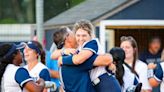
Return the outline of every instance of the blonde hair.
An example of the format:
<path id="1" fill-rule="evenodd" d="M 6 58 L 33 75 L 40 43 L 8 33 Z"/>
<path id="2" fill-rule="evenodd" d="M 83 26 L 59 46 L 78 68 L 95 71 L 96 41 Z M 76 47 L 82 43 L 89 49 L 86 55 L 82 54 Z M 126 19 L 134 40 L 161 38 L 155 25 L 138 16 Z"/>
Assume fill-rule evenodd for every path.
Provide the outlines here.
<path id="1" fill-rule="evenodd" d="M 161 61 L 164 62 L 164 48 L 161 54 Z"/>
<path id="2" fill-rule="evenodd" d="M 75 35 L 78 29 L 82 29 L 88 32 L 88 33 L 92 38 L 95 37 L 94 33 L 95 29 L 92 23 L 88 20 L 83 19 L 78 21 L 74 24 L 73 31 L 75 33 Z"/>

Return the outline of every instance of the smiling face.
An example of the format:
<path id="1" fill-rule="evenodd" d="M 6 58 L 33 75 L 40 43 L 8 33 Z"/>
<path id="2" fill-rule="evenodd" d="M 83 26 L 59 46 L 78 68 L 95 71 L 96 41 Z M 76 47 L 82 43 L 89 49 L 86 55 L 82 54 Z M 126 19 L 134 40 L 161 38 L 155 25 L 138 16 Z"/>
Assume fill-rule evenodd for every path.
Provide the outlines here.
<path id="1" fill-rule="evenodd" d="M 81 46 L 85 43 L 84 42 L 91 40 L 91 35 L 89 35 L 89 33 L 81 28 L 79 28 L 76 32 L 75 34 L 76 40 L 79 46 Z"/>
<path id="2" fill-rule="evenodd" d="M 132 46 L 130 41 L 123 41 L 120 46 L 125 52 L 126 59 L 132 58 L 134 56 L 134 52 L 135 50 Z"/>
<path id="3" fill-rule="evenodd" d="M 26 48 L 25 46 L 23 53 L 24 51 L 24 56 L 26 61 L 29 62 L 31 62 L 37 59 L 38 55 L 35 50 L 34 50 L 30 48 L 26 45 Z"/>

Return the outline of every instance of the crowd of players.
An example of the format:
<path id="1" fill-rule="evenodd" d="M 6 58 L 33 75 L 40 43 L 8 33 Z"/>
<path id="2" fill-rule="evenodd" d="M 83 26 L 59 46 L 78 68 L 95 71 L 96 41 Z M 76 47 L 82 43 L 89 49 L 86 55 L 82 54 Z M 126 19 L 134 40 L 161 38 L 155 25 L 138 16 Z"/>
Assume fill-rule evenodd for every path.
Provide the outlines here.
<path id="1" fill-rule="evenodd" d="M 26 43 L 22 43 L 18 45 L 13 44 L 5 43 L 0 44 L 0 74 L 1 92 L 164 92 L 164 65 L 162 56 L 161 43 L 160 39 L 157 36 L 150 40 L 149 45 L 149 49 L 139 55 L 138 52 L 138 46 L 136 40 L 131 36 L 122 36 L 120 39 L 120 47 L 113 47 L 109 52 L 105 52 L 101 46 L 98 39 L 94 35 L 94 27 L 89 20 L 80 20 L 74 24 L 72 31 L 67 27 L 62 27 L 58 29 L 54 32 L 53 37 L 53 41 L 57 48 L 52 51 L 45 51 L 42 47 L 40 43 L 36 41 L 30 41 Z M 26 61 L 26 65 L 25 62 L 22 66 L 22 61 Z"/>

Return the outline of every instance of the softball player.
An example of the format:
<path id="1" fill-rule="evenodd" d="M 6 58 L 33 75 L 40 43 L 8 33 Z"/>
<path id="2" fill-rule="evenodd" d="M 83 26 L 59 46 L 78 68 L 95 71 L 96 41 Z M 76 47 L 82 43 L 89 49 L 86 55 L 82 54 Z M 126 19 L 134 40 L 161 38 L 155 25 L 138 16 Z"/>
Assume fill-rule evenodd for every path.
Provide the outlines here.
<path id="1" fill-rule="evenodd" d="M 1 92 L 14 92 L 12 91 L 22 92 L 24 88 L 25 89 L 31 92 L 42 92 L 44 87 L 42 86 L 44 86 L 44 82 L 43 80 L 39 80 L 37 85 L 29 75 L 28 71 L 24 68 L 20 68 L 19 66 L 22 62 L 22 57 L 19 50 L 20 48 L 17 46 L 13 44 L 1 44 L 0 47 L 1 51 L 0 49 L 0 71 L 1 69 L 0 73 L 1 87 Z"/>
<path id="2" fill-rule="evenodd" d="M 159 85 L 160 83 L 160 92 L 164 92 L 164 62 L 160 62 L 162 63 L 153 64 L 155 63 L 150 63 L 148 66 L 148 76 L 149 82 L 152 87 L 155 87 Z"/>

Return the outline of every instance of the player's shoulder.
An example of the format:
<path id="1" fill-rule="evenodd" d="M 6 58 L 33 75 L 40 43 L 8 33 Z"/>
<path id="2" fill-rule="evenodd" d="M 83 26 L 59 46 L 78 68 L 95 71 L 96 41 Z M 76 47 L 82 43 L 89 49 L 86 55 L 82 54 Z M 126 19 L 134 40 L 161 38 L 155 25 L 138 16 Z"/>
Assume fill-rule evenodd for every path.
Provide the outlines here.
<path id="1" fill-rule="evenodd" d="M 140 60 L 137 60 L 136 63 L 136 67 L 139 68 L 139 67 L 142 68 L 146 68 L 147 70 L 147 64 Z"/>
<path id="2" fill-rule="evenodd" d="M 98 39 L 96 38 L 94 38 L 84 43 L 82 47 L 89 46 L 87 45 L 92 45 L 93 47 L 93 44 L 98 44 Z"/>
<path id="3" fill-rule="evenodd" d="M 37 66 L 38 66 L 38 68 L 44 69 L 48 69 L 48 67 L 42 63 L 40 61 Z"/>

